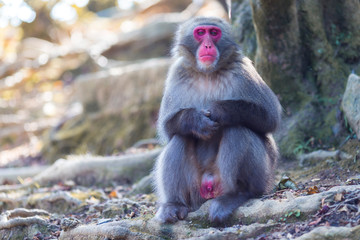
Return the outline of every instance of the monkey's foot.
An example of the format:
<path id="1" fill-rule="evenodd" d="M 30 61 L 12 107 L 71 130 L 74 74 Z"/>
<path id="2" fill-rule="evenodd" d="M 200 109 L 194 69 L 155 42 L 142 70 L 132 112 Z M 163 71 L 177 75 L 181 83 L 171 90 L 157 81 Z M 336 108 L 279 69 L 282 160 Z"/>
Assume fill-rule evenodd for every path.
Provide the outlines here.
<path id="1" fill-rule="evenodd" d="M 249 195 L 244 194 L 240 192 L 236 193 L 229 193 L 216 198 L 213 200 L 210 206 L 209 213 L 209 220 L 214 223 L 217 224 L 226 222 L 226 220 L 230 219 L 230 217 L 235 209 L 239 207 L 242 204 L 249 199 Z"/>
<path id="2" fill-rule="evenodd" d="M 162 223 L 174 223 L 178 221 L 178 220 L 182 220 L 186 218 L 188 214 L 189 210 L 188 208 L 180 204 L 172 203 L 164 203 L 159 209 L 155 217 L 155 219 L 156 219 Z"/>
<path id="3" fill-rule="evenodd" d="M 209 220 L 214 223 L 217 224 L 223 223 L 230 218 L 231 215 L 234 209 L 232 206 L 228 206 L 225 201 L 222 201 L 218 199 L 214 199 L 211 204 L 209 210 Z"/>

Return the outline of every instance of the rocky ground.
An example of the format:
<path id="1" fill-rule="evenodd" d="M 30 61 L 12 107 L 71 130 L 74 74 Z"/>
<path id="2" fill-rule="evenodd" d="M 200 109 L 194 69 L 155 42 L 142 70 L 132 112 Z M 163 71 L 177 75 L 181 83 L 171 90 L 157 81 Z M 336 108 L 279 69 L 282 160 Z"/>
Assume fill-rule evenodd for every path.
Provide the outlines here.
<path id="1" fill-rule="evenodd" d="M 152 219 L 156 211 L 156 198 L 152 192 L 150 171 L 154 159 L 162 149 L 132 149 L 120 156 L 103 157 L 79 156 L 55 162 L 53 166 L 20 185 L 0 186 L 0 196 L 2 213 L 0 220 L 0 239 L 177 239 L 325 239 L 358 239 L 360 235 L 359 223 L 360 175 L 349 166 L 357 165 L 360 158 L 358 140 L 349 140 L 343 150 L 355 149 L 355 155 L 341 151 L 320 151 L 302 156 L 304 167 L 294 162 L 279 162 L 276 191 L 259 199 L 252 199 L 236 211 L 232 219 L 220 226 L 215 226 L 207 220 L 207 210 L 210 200 L 197 211 L 189 214 L 188 218 L 175 224 L 160 224 Z M 122 177 L 120 178 L 107 169 L 103 165 L 108 165 Z"/>

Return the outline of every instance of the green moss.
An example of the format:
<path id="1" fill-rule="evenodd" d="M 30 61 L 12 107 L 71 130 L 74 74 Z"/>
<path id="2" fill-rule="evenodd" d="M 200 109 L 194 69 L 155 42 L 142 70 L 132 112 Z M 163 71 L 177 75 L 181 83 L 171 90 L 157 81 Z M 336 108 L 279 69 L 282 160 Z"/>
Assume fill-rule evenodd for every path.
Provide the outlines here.
<path id="1" fill-rule="evenodd" d="M 285 125 L 288 125 L 288 129 L 287 134 L 281 137 L 278 142 L 281 154 L 284 158 L 290 159 L 294 159 L 296 155 L 313 151 L 318 149 L 336 147 L 342 140 L 345 136 L 343 131 L 339 132 L 335 135 L 332 128 L 337 124 L 339 124 L 337 117 L 338 110 L 340 110 L 338 104 L 340 100 L 341 96 L 331 97 L 324 97 L 324 95 L 318 95 L 306 104 L 295 114 L 285 120 Z"/>
<path id="2" fill-rule="evenodd" d="M 299 145 L 303 144 L 303 139 L 306 137 L 301 132 L 296 129 L 292 130 L 290 130 L 287 136 L 286 136 L 279 141 L 279 147 L 281 154 L 282 157 L 288 159 L 294 159 L 296 154 L 298 153 L 296 149 L 300 146 Z"/>
<path id="3" fill-rule="evenodd" d="M 161 227 L 159 234 L 160 234 L 160 237 L 166 239 L 166 240 L 175 239 L 175 237 L 173 231 L 173 224 L 162 224 Z"/>
<path id="4" fill-rule="evenodd" d="M 310 138 L 314 136 L 313 132 L 316 127 L 316 125 L 320 120 L 317 114 L 318 110 L 312 102 L 307 102 L 297 113 L 285 120 L 285 124 L 289 126 L 286 135 L 281 138 L 278 143 L 279 147 L 282 157 L 289 159 L 294 159 L 297 154 L 305 152 L 310 150 L 307 143 Z"/>
<path id="5" fill-rule="evenodd" d="M 257 41 L 256 66 L 259 72 L 279 97 L 282 104 L 288 115 L 283 118 L 287 129 L 287 133 L 278 138 L 282 156 L 288 158 L 294 158 L 296 153 L 311 151 L 320 148 L 336 147 L 344 137 L 343 131 L 337 132 L 338 136 L 334 135 L 332 128 L 339 124 L 336 115 L 339 110 L 339 105 L 346 86 L 346 80 L 350 72 L 360 73 L 360 35 L 358 29 L 360 18 L 358 14 L 358 6 L 342 1 L 300 1 L 296 3 L 296 8 L 291 7 L 291 1 L 284 4 L 261 1 L 261 5 L 251 2 L 253 10 L 253 21 L 256 26 Z M 315 146 L 308 146 L 310 138 L 319 144 Z M 272 12 L 273 7 L 277 9 L 276 14 Z M 290 17 L 296 15 L 297 19 Z M 286 21 L 285 25 L 281 19 Z M 286 26 L 290 26 L 290 31 Z"/>
<path id="6" fill-rule="evenodd" d="M 126 149 L 141 139 L 155 137 L 156 133 L 155 124 L 155 120 L 158 109 L 160 105 L 160 99 L 154 99 L 153 101 L 147 102 L 140 106 L 132 107 L 125 109 L 120 113 L 109 113 L 85 114 L 68 120 L 56 129 L 54 129 L 45 136 L 45 145 L 42 150 L 45 158 L 52 162 L 60 158 L 70 154 L 80 154 L 89 153 L 97 155 L 110 155 Z"/>
<path id="7" fill-rule="evenodd" d="M 338 97 L 342 95 L 345 89 L 346 84 L 346 80 L 350 72 L 350 67 L 345 64 L 342 61 L 325 59 L 326 60 L 319 60 L 316 64 L 315 70 L 317 74 L 316 81 L 320 86 L 319 90 L 319 94 L 325 97 Z"/>
<path id="8" fill-rule="evenodd" d="M 331 128 L 333 126 L 337 123 L 336 116 L 337 109 L 334 106 L 324 117 L 324 127 L 321 131 L 317 131 L 317 134 L 320 139 L 324 139 L 329 138 L 333 135 Z"/>
<path id="9" fill-rule="evenodd" d="M 190 229 L 195 230 L 202 228 L 210 228 L 212 226 L 210 220 L 209 222 L 208 216 L 204 216 L 206 217 L 193 217 L 189 223 L 189 225 Z"/>
<path id="10" fill-rule="evenodd" d="M 32 224 L 34 225 L 26 226 L 20 226 L 14 227 L 10 229 L 4 229 L 0 230 L 0 235 L 2 240 L 3 239 L 22 240 L 25 239 L 36 239 L 35 235 L 40 232 L 43 236 L 50 237 L 51 235 L 51 228 L 50 228 L 46 226 L 37 224 Z"/>
<path id="11" fill-rule="evenodd" d="M 307 219 L 308 215 L 308 214 L 301 213 L 299 209 L 295 209 L 291 211 L 289 211 L 279 218 L 279 222 L 293 223 L 294 222 L 303 221 Z"/>
<path id="12" fill-rule="evenodd" d="M 351 139 L 345 143 L 340 150 L 345 152 L 353 156 L 353 158 L 346 160 L 341 161 L 340 164 L 344 169 L 350 169 L 354 171 L 360 172 L 360 141 L 356 139 Z"/>

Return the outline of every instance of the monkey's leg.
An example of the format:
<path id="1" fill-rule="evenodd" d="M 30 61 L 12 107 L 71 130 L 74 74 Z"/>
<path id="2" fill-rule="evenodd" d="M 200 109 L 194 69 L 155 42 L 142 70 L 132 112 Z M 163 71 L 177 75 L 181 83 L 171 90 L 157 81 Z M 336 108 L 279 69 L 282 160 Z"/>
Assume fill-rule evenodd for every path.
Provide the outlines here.
<path id="1" fill-rule="evenodd" d="M 223 194 L 213 200 L 209 210 L 209 217 L 212 222 L 224 222 L 231 215 L 234 210 L 250 198 L 263 194 L 267 188 L 269 182 L 270 172 L 270 161 L 265 145 L 260 137 L 250 130 L 243 127 L 238 127 L 234 128 L 228 128 L 224 130 L 222 139 L 219 148 L 217 163 L 219 170 L 221 181 Z"/>
<path id="2" fill-rule="evenodd" d="M 197 168 L 192 163 L 193 154 L 189 154 L 191 151 L 191 147 L 186 145 L 189 139 L 187 139 L 176 134 L 167 145 L 160 156 L 157 161 L 155 170 L 156 178 L 156 184 L 157 194 L 159 198 L 160 207 L 155 217 L 162 222 L 175 222 L 180 219 L 181 220 L 186 217 L 196 198 L 196 189 L 192 189 L 199 184 L 195 184 L 198 175 Z"/>

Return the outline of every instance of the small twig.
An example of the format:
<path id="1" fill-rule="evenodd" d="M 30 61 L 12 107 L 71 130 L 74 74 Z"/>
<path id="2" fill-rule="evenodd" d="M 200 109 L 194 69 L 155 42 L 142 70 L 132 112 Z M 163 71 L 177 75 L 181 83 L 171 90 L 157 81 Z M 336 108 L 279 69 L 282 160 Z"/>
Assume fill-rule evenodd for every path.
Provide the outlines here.
<path id="1" fill-rule="evenodd" d="M 346 203 L 344 204 L 349 203 L 353 201 L 358 200 L 360 199 L 360 195 L 357 195 L 357 196 L 350 199 L 345 200 L 344 203 Z"/>
<path id="2" fill-rule="evenodd" d="M 29 184 L 17 184 L 15 185 L 4 185 L 0 186 L 0 192 L 7 192 L 21 190 L 33 187 L 35 185 Z"/>

